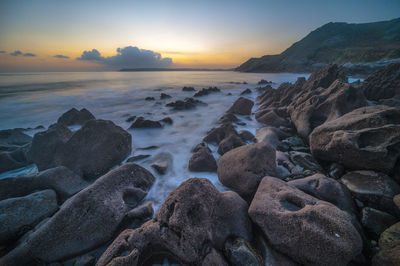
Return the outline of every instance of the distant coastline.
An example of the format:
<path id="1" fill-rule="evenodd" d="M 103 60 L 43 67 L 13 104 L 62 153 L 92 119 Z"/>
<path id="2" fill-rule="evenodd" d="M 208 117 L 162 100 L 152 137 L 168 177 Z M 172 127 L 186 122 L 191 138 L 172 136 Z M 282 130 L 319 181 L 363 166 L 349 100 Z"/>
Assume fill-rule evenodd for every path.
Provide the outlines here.
<path id="1" fill-rule="evenodd" d="M 126 72 L 133 72 L 152 71 L 233 71 L 234 69 L 235 68 L 227 69 L 216 69 L 198 68 L 124 68 L 119 70 L 119 71 Z"/>

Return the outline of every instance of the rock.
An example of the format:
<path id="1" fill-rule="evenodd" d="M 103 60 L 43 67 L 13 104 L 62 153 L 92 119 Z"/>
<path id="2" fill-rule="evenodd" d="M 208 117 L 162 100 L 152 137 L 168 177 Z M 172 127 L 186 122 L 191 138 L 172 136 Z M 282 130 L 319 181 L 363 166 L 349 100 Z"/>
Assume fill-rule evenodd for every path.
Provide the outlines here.
<path id="1" fill-rule="evenodd" d="M 230 124 L 224 123 L 226 124 L 221 125 L 220 127 L 211 129 L 204 138 L 203 141 L 210 143 L 216 143 L 218 144 L 224 139 L 231 135 L 237 135 L 237 133 L 234 127 Z"/>
<path id="2" fill-rule="evenodd" d="M 225 241 L 224 251 L 225 257 L 227 257 L 231 265 L 251 265 L 258 266 L 256 265 L 262 266 L 262 258 L 256 253 L 254 249 L 249 242 L 241 238 L 237 238 L 233 239 L 232 238 Z"/>
<path id="3" fill-rule="evenodd" d="M 209 87 L 208 89 L 204 88 L 201 89 L 201 90 L 194 94 L 194 97 L 198 97 L 207 95 L 211 93 L 217 92 L 221 92 L 219 91 L 221 90 L 216 87 Z"/>
<path id="4" fill-rule="evenodd" d="M 155 163 L 150 166 L 155 170 L 156 170 L 156 172 L 162 175 L 163 175 L 167 172 L 168 166 L 169 165 L 165 162 L 158 162 L 160 163 Z"/>
<path id="5" fill-rule="evenodd" d="M 17 239 L 32 228 L 43 219 L 52 215 L 58 208 L 56 196 L 55 192 L 52 190 L 43 190 L 23 197 L 11 198 L 0 201 L 0 244 L 4 245 L 10 244 L 10 242 Z"/>
<path id="6" fill-rule="evenodd" d="M 361 90 L 339 80 L 335 80 L 328 88 L 324 87 L 309 91 L 303 94 L 290 105 L 289 110 L 291 119 L 295 126 L 299 135 L 307 140 L 309 135 L 314 129 L 322 124 L 340 117 L 356 109 L 367 105 L 366 100 Z"/>
<path id="7" fill-rule="evenodd" d="M 162 128 L 162 126 L 160 122 L 156 121 L 149 120 L 145 119 L 142 117 L 138 117 L 134 123 L 129 127 L 129 129 L 140 128 Z"/>
<path id="8" fill-rule="evenodd" d="M 256 138 L 257 142 L 262 142 L 267 143 L 276 149 L 280 143 L 279 137 L 276 129 L 271 127 L 265 127 L 261 128 L 257 128 L 256 131 Z"/>
<path id="9" fill-rule="evenodd" d="M 89 183 L 67 168 L 63 166 L 58 166 L 60 167 L 52 168 L 31 176 L 24 176 L 16 178 L 15 177 L 0 179 L 0 200 L 16 197 L 22 197 L 32 193 L 38 190 L 52 189 L 56 192 L 59 200 L 63 202 L 70 197 L 89 185 Z"/>
<path id="10" fill-rule="evenodd" d="M 355 198 L 361 201 L 368 206 L 379 210 L 384 211 L 396 216 L 399 216 L 400 213 L 396 205 L 394 204 L 393 199 L 395 195 L 400 193 L 400 186 L 395 182 L 388 176 L 384 174 L 371 171 L 354 171 L 346 174 L 340 179 L 343 184 L 348 188 Z"/>
<path id="11" fill-rule="evenodd" d="M 393 199 L 393 201 L 398 208 L 400 209 L 400 194 L 396 195 Z"/>
<path id="12" fill-rule="evenodd" d="M 323 124 L 315 129 L 310 136 L 310 149 L 315 158 L 320 160 L 342 164 L 345 168 L 357 170 L 363 169 L 381 171 L 387 173 L 391 173 L 400 154 L 400 109 L 383 106 L 369 106 L 357 109 L 339 118 Z"/>
<path id="13" fill-rule="evenodd" d="M 305 178 L 298 179 L 288 182 L 288 184 L 295 187 L 312 196 L 325 201 L 332 203 L 340 209 L 347 212 L 353 216 L 357 211 L 355 204 L 350 193 L 345 186 L 336 181 L 325 176 L 321 174 L 316 174 Z"/>
<path id="14" fill-rule="evenodd" d="M 73 108 L 68 111 L 58 118 L 57 123 L 60 124 L 67 126 L 74 125 L 82 125 L 86 123 L 87 121 L 95 119 L 94 115 L 84 108 L 79 111 L 77 109 Z"/>
<path id="15" fill-rule="evenodd" d="M 251 110 L 254 105 L 254 102 L 246 98 L 242 97 L 238 98 L 240 99 L 237 99 L 227 112 L 228 113 L 232 113 L 242 115 L 249 115 L 251 114 Z"/>
<path id="16" fill-rule="evenodd" d="M 256 84 L 260 85 L 267 84 L 271 84 L 272 82 L 271 81 L 267 81 L 267 80 L 262 79 Z"/>
<path id="17" fill-rule="evenodd" d="M 221 155 L 225 154 L 227 152 L 235 148 L 245 145 L 245 144 L 240 137 L 236 134 L 231 134 L 222 140 L 219 144 L 218 149 L 218 153 Z"/>
<path id="18" fill-rule="evenodd" d="M 133 162 L 147 158 L 151 156 L 152 155 L 145 154 L 147 155 L 139 155 L 133 156 L 128 159 L 127 158 L 127 162 Z"/>
<path id="19" fill-rule="evenodd" d="M 171 98 L 173 97 L 169 95 L 164 93 L 162 93 L 161 92 L 160 99 L 166 99 Z"/>
<path id="20" fill-rule="evenodd" d="M 58 212 L 9 253 L 0 259 L 0 265 L 25 265 L 35 261 L 40 261 L 44 263 L 59 261 L 85 253 L 109 241 L 117 231 L 120 223 L 129 211 L 140 203 L 155 180 L 151 173 L 136 164 L 128 163 L 110 172 L 96 180 L 92 185 L 81 191 L 64 203 Z"/>
<path id="21" fill-rule="evenodd" d="M 361 86 L 361 90 L 365 92 L 364 93 L 367 99 L 373 101 L 379 101 L 377 100 L 392 98 L 400 95 L 400 63 L 392 63 L 375 73 L 369 76 L 364 81 Z"/>
<path id="22" fill-rule="evenodd" d="M 304 175 L 307 172 L 312 174 L 319 173 L 323 173 L 324 171 L 322 167 L 319 164 L 313 157 L 311 154 L 307 153 L 294 151 L 290 151 L 289 153 L 289 157 L 292 163 L 301 168 Z"/>
<path id="23" fill-rule="evenodd" d="M 167 117 L 162 119 L 159 121 L 170 125 L 173 124 L 173 120 L 169 117 Z"/>
<path id="24" fill-rule="evenodd" d="M 284 144 L 288 146 L 288 150 L 298 151 L 301 152 L 305 152 L 308 150 L 309 153 L 309 150 L 304 142 L 300 137 L 296 136 L 291 136 L 293 137 L 289 137 L 283 140 L 282 139 L 282 144 Z"/>
<path id="25" fill-rule="evenodd" d="M 94 266 L 96 261 L 96 258 L 93 256 L 89 255 L 85 255 L 80 257 L 74 261 L 73 266 Z"/>
<path id="26" fill-rule="evenodd" d="M 0 150 L 7 151 L 15 150 L 14 149 L 27 144 L 31 142 L 33 138 L 23 132 L 23 130 L 19 129 L 8 129 L 6 130 L 0 130 Z"/>
<path id="27" fill-rule="evenodd" d="M 144 224 L 140 228 L 133 230 L 126 230 L 111 244 L 98 261 L 97 265 L 152 265 L 158 258 L 168 258 L 170 263 L 202 265 L 204 259 L 210 262 L 215 261 L 217 257 L 221 262 L 223 258 L 215 250 L 219 251 L 223 249 L 225 241 L 231 236 L 236 236 L 250 241 L 251 235 L 251 223 L 247 214 L 247 203 L 233 191 L 220 192 L 213 186 L 209 180 L 201 178 L 192 178 L 183 183 L 169 195 L 153 219 Z"/>
<path id="28" fill-rule="evenodd" d="M 82 128 L 75 132 L 71 138 L 65 144 L 62 150 L 59 150 L 56 158 L 57 164 L 65 166 L 77 173 L 88 179 L 95 178 L 104 174 L 113 167 L 121 163 L 131 152 L 132 139 L 131 135 L 120 127 L 115 125 L 112 121 L 100 120 L 89 120 Z"/>
<path id="29" fill-rule="evenodd" d="M 136 116 L 129 116 L 126 120 L 126 122 L 130 122 L 129 123 L 134 121 L 136 118 Z"/>
<path id="30" fill-rule="evenodd" d="M 396 223 L 384 231 L 381 235 L 379 239 L 379 243 L 380 251 L 373 257 L 372 262 L 372 266 L 392 266 L 400 264 L 400 238 L 398 237 L 400 234 L 400 222 Z"/>
<path id="31" fill-rule="evenodd" d="M 223 255 L 219 252 L 213 248 L 211 248 L 211 251 L 207 254 L 203 260 L 201 265 L 204 266 L 229 266 L 229 265 L 226 261 Z"/>
<path id="32" fill-rule="evenodd" d="M 16 169 L 29 165 L 31 162 L 29 158 L 27 158 L 26 153 L 29 148 L 28 144 L 27 146 L 23 146 L 12 150 L 13 151 L 6 151 L 0 152 L 0 173 L 3 172 L 11 170 Z"/>
<path id="33" fill-rule="evenodd" d="M 238 133 L 239 137 L 245 142 L 255 142 L 256 140 L 255 136 L 249 131 L 245 130 L 240 130 Z"/>
<path id="34" fill-rule="evenodd" d="M 182 91 L 191 91 L 189 92 L 194 91 L 196 90 L 192 87 L 186 87 L 185 85 L 182 89 Z"/>
<path id="35" fill-rule="evenodd" d="M 222 184 L 235 191 L 246 200 L 250 201 L 257 189 L 259 183 L 264 176 L 269 175 L 276 176 L 275 152 L 274 148 L 265 143 L 257 143 L 255 144 L 251 144 L 234 149 L 228 152 L 221 157 L 218 162 L 218 178 Z"/>
<path id="36" fill-rule="evenodd" d="M 290 127 L 290 122 L 283 118 L 277 115 L 275 111 L 273 110 L 271 110 L 263 115 L 257 119 L 258 122 L 272 126 L 277 127 L 283 126 L 286 127 Z"/>
<path id="37" fill-rule="evenodd" d="M 246 89 L 240 93 L 240 95 L 251 94 L 252 93 L 251 89 L 248 88 Z"/>
<path id="38" fill-rule="evenodd" d="M 361 222 L 366 232 L 370 237 L 371 238 L 377 240 L 383 231 L 392 225 L 396 223 L 397 219 L 391 215 L 387 213 L 368 207 L 366 207 L 362 209 L 361 217 Z"/>
<path id="39" fill-rule="evenodd" d="M 297 262 L 310 265 L 346 265 L 357 255 L 362 251 L 362 240 L 356 229 L 353 227 L 350 216 L 333 205 L 329 203 L 319 200 L 287 184 L 284 181 L 268 176 L 263 178 L 251 203 L 249 210 L 249 214 L 253 222 L 259 226 L 266 236 L 273 247 L 279 251 L 289 256 Z"/>
<path id="40" fill-rule="evenodd" d="M 209 148 L 205 145 L 206 146 L 196 146 L 194 153 L 192 156 L 189 161 L 188 167 L 190 171 L 201 172 L 214 172 L 217 170 L 217 166 L 216 161 L 211 152 Z"/>
<path id="41" fill-rule="evenodd" d="M 344 71 L 335 64 L 331 64 L 323 68 L 317 70 L 313 72 L 305 83 L 303 87 L 308 89 L 306 90 L 313 90 L 320 87 L 325 88 L 327 88 L 337 79 L 344 82 L 348 82 Z"/>
<path id="42" fill-rule="evenodd" d="M 148 101 L 153 101 L 156 99 L 153 97 L 146 97 L 145 100 Z"/>
<path id="43" fill-rule="evenodd" d="M 166 104 L 167 107 L 173 107 L 173 110 L 187 110 L 192 109 L 199 105 L 206 105 L 204 102 L 190 98 L 186 98 L 184 101 L 180 100 Z"/>
<path id="44" fill-rule="evenodd" d="M 336 163 L 332 163 L 329 167 L 329 171 L 328 172 L 330 177 L 336 179 L 338 179 L 344 175 L 345 171 L 344 167 L 341 165 Z"/>
<path id="45" fill-rule="evenodd" d="M 280 151 L 276 151 L 276 155 L 277 173 L 276 177 L 283 180 L 290 180 L 294 178 L 304 178 L 302 169 L 294 164 L 293 164 L 289 158 L 288 154 L 285 153 Z"/>
<path id="46" fill-rule="evenodd" d="M 219 122 L 223 124 L 225 123 L 229 123 L 241 121 L 233 114 L 231 113 L 227 113 L 225 114 L 220 118 Z"/>
<path id="47" fill-rule="evenodd" d="M 33 138 L 32 143 L 29 150 L 27 154 L 28 158 L 34 162 L 40 171 L 61 165 L 57 159 L 58 154 L 62 152 L 65 147 L 67 142 L 73 134 L 67 127 L 61 124 L 57 124 L 50 127 L 47 131 L 36 133 Z"/>

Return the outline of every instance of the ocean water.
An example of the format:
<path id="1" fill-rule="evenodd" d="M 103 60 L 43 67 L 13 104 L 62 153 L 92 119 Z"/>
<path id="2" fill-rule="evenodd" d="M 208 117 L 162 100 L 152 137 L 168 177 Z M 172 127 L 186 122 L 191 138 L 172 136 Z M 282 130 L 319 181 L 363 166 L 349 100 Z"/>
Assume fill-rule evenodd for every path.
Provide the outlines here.
<path id="1" fill-rule="evenodd" d="M 37 73 L 0 74 L 0 129 L 19 128 L 33 128 L 40 125 L 47 127 L 56 122 L 58 117 L 71 108 L 87 108 L 96 118 L 110 120 L 130 132 L 132 136 L 132 155 L 147 154 L 152 156 L 137 162 L 153 173 L 157 180 L 145 200 L 151 200 L 155 209 L 159 207 L 171 191 L 190 177 L 207 177 L 219 190 L 226 190 L 218 181 L 216 173 L 201 173 L 191 172 L 187 169 L 191 149 L 200 142 L 211 128 L 218 126 L 218 120 L 246 88 L 254 89 L 262 78 L 274 82 L 273 87 L 277 87 L 283 82 L 295 82 L 298 77 L 309 75 L 280 73 L 276 74 L 242 73 L 227 71 L 203 72 L 192 71 L 190 72 L 121 72 Z M 182 92 L 182 86 L 191 86 L 198 90 L 204 87 L 217 86 L 222 92 L 196 98 L 208 104 L 188 111 L 174 111 L 164 105 L 170 102 L 193 96 L 194 92 Z M 153 120 L 159 120 L 166 117 L 172 118 L 173 124 L 160 129 L 140 129 L 128 130 L 130 124 L 126 120 L 130 115 L 141 116 Z M 247 125 L 238 126 L 237 130 L 246 129 L 254 134 L 259 125 L 253 117 L 237 116 Z M 149 166 L 156 160 L 169 160 L 169 169 L 165 175 L 158 174 Z M 1 174 L 0 177 L 15 176 L 36 171 L 34 165 L 23 169 Z M 259 95 L 252 89 L 253 93 L 244 96 L 253 100 Z M 170 94 L 173 98 L 161 100 L 160 93 Z M 209 146 L 217 160 L 218 156 L 216 146 Z M 39 130 L 28 130 L 27 134 L 33 135 Z M 146 101 L 145 97 L 154 97 L 156 101 Z M 150 146 L 157 146 L 153 149 L 142 149 Z M 76 131 L 79 127 L 74 126 L 70 128 Z"/>

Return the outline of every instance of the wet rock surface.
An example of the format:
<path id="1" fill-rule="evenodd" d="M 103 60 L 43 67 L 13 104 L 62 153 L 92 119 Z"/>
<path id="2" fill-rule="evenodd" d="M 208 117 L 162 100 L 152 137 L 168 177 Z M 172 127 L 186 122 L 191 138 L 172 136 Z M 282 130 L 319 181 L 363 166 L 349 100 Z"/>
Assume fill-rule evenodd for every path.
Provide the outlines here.
<path id="1" fill-rule="evenodd" d="M 152 264 L 158 256 L 169 258 L 170 262 L 191 264 L 190 263 L 202 264 L 204 259 L 214 261 L 218 258 L 220 263 L 225 261 L 224 256 L 219 256 L 217 250 L 222 250 L 225 242 L 230 235 L 236 235 L 248 240 L 251 236 L 251 224 L 247 214 L 247 204 L 235 192 L 219 192 L 207 179 L 193 178 L 183 183 L 170 194 L 154 218 L 137 229 L 124 231 L 110 246 L 99 260 L 97 265 L 111 265 L 122 264 L 141 265 Z"/>
<path id="2" fill-rule="evenodd" d="M 58 124 L 61 124 L 66 126 L 77 125 L 82 125 L 88 121 L 90 120 L 94 120 L 95 119 L 94 115 L 84 108 L 78 111 L 77 109 L 73 108 L 72 108 L 61 116 L 59 118 L 57 121 Z"/>
<path id="3" fill-rule="evenodd" d="M 60 210 L 43 225 L 31 234 L 14 249 L 5 256 L 0 259 L 0 264 L 7 265 L 21 265 L 28 264 L 33 261 L 54 262 L 78 255 L 86 251 L 94 248 L 110 240 L 117 230 L 120 223 L 128 212 L 133 208 L 137 206 L 144 197 L 154 181 L 154 177 L 145 169 L 137 165 L 130 163 L 111 171 L 97 180 L 92 185 L 81 191 L 63 204 Z"/>
<path id="4" fill-rule="evenodd" d="M 235 101 L 231 107 L 227 112 L 228 113 L 230 113 L 242 115 L 247 115 L 251 114 L 251 110 L 254 105 L 254 102 L 246 98 L 242 97 L 241 97 Z"/>
<path id="5" fill-rule="evenodd" d="M 256 191 L 259 183 L 264 176 L 269 175 L 276 175 L 275 154 L 275 149 L 266 143 L 256 143 L 237 148 L 228 152 L 221 157 L 218 162 L 218 177 L 222 184 L 230 188 L 247 200 L 251 200 L 251 199 Z"/>
<path id="6" fill-rule="evenodd" d="M 273 177 L 264 177 L 260 184 L 249 209 L 249 214 L 252 220 L 260 227 L 271 243 L 274 248 L 290 257 L 296 261 L 305 264 L 328 265 L 345 265 L 361 252 L 362 246 L 361 238 L 357 231 L 353 226 L 349 215 L 331 204 L 317 199 L 291 186 L 280 180 Z"/>

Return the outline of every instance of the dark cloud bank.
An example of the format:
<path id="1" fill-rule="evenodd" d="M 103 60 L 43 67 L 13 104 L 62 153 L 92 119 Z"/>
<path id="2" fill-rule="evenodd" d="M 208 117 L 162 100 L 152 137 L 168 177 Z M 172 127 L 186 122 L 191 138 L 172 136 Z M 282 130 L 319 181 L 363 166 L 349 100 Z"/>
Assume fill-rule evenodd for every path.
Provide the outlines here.
<path id="1" fill-rule="evenodd" d="M 59 54 L 60 55 L 55 55 L 54 58 L 65 59 L 69 59 L 69 56 L 67 56 Z"/>
<path id="2" fill-rule="evenodd" d="M 31 57 L 35 57 L 36 55 L 37 54 L 29 53 L 23 53 L 19 50 L 17 50 L 11 53 L 10 54 L 10 55 L 15 56 L 24 55 L 22 56 Z"/>
<path id="3" fill-rule="evenodd" d="M 140 49 L 136 47 L 130 46 L 125 47 L 117 49 L 117 55 L 108 57 L 103 57 L 98 50 L 94 49 L 90 51 L 84 51 L 78 60 L 96 61 L 108 66 L 118 68 L 158 68 L 167 67 L 172 65 L 172 58 L 162 58 L 160 54 L 150 50 Z"/>

